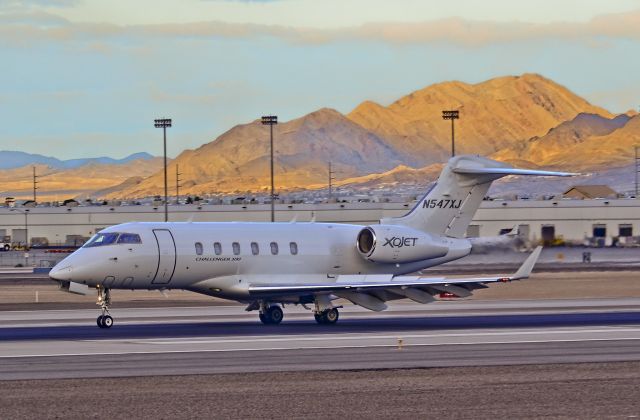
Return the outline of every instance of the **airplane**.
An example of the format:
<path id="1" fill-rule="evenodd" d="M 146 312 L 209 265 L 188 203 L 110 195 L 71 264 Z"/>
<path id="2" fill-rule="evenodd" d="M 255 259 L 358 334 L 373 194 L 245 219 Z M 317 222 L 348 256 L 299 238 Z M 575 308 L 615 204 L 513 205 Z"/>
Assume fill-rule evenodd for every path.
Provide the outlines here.
<path id="1" fill-rule="evenodd" d="M 335 223 L 295 222 L 261 223 L 243 222 L 135 222 L 116 225 L 100 231 L 80 248 L 57 264 L 48 274 L 62 290 L 86 295 L 96 288 L 101 312 L 96 321 L 99 328 L 110 328 L 114 323 L 109 311 L 111 289 L 160 290 L 181 289 L 247 304 L 246 311 L 257 311 L 263 324 L 279 324 L 283 318 L 283 305 L 299 304 L 312 311 L 318 324 L 336 324 L 340 315 L 334 302 L 341 298 L 372 311 L 381 311 L 387 308 L 386 302 L 405 298 L 421 303 L 430 303 L 441 293 L 450 293 L 460 297 L 470 296 L 474 290 L 488 287 L 487 283 L 504 282 L 528 278 L 541 252 L 541 247 L 536 248 L 516 273 L 509 276 L 460 278 L 424 277 L 421 270 L 465 257 L 471 250 L 472 244 L 465 236 L 467 228 L 493 181 L 507 175 L 572 176 L 568 173 L 514 168 L 506 164 L 475 155 L 461 155 L 450 158 L 436 182 L 405 216 L 385 219 L 368 226 Z"/>

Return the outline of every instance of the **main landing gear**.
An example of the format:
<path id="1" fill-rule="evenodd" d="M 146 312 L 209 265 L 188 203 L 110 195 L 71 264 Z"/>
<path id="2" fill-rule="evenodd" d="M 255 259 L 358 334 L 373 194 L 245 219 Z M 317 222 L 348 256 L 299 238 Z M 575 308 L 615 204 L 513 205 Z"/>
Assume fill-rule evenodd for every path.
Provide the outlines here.
<path id="1" fill-rule="evenodd" d="M 280 324 L 283 318 L 283 310 L 279 306 L 275 305 L 265 307 L 261 307 L 260 310 L 259 317 L 263 324 L 271 324 L 273 325 Z"/>
<path id="2" fill-rule="evenodd" d="M 338 321 L 339 317 L 339 312 L 337 308 L 328 309 L 318 312 L 314 313 L 314 317 L 317 323 L 325 325 L 328 324 L 334 324 Z"/>
<path id="3" fill-rule="evenodd" d="M 101 287 L 98 287 L 98 298 L 97 303 L 101 308 L 102 314 L 98 317 L 96 321 L 99 328 L 110 328 L 113 324 L 113 318 L 109 314 L 109 307 L 111 303 L 110 293 L 110 289 Z"/>

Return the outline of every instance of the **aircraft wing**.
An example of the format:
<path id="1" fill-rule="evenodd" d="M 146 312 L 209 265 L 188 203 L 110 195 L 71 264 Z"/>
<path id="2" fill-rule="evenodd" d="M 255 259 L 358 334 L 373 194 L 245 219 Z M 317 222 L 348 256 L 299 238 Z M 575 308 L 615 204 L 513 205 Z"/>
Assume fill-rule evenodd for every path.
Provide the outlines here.
<path id="1" fill-rule="evenodd" d="M 423 303 L 433 300 L 426 296 L 429 288 L 438 292 L 450 292 L 460 297 L 470 296 L 470 290 L 486 287 L 484 283 L 501 282 L 506 282 L 528 278 L 543 248 L 539 246 L 531 254 L 516 272 L 510 276 L 453 278 L 439 277 L 407 276 L 377 275 L 339 275 L 335 282 L 329 283 L 249 285 L 249 293 L 257 297 L 261 295 L 291 295 L 332 293 L 350 300 L 359 305 L 357 294 L 365 294 L 378 291 L 390 291 Z M 382 300 L 378 297 L 378 301 L 382 304 Z M 382 307 L 379 305 L 372 305 L 376 307 Z"/>

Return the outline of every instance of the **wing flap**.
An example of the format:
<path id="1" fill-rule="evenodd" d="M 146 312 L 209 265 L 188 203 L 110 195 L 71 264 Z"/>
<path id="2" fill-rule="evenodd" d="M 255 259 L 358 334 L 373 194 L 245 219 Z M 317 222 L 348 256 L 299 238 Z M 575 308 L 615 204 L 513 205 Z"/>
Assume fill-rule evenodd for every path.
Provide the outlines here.
<path id="1" fill-rule="evenodd" d="M 339 275 L 335 282 L 327 283 L 283 284 L 255 285 L 249 285 L 248 290 L 251 295 L 308 294 L 346 292 L 354 292 L 359 293 L 382 289 L 405 289 L 413 287 L 452 286 L 465 284 L 474 288 L 479 283 L 506 282 L 528 278 L 541 253 L 542 247 L 537 247 L 512 276 L 448 278 L 442 277 L 403 276 L 381 275 Z M 468 294 L 470 288 L 465 288 Z M 459 293 L 451 292 L 457 295 Z"/>

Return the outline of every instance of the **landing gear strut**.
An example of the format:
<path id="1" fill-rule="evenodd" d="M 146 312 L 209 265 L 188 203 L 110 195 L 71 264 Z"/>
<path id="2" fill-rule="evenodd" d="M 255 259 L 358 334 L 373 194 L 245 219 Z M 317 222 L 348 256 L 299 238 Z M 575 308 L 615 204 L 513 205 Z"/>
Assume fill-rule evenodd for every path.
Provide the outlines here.
<path id="1" fill-rule="evenodd" d="M 282 321 L 283 317 L 283 312 L 280 306 L 274 305 L 266 307 L 266 305 L 261 305 L 259 317 L 263 324 L 274 324 L 272 325 L 278 324 Z"/>
<path id="2" fill-rule="evenodd" d="M 96 321 L 99 328 L 110 328 L 113 324 L 113 319 L 109 313 L 109 307 L 111 304 L 110 289 L 106 288 L 98 287 L 98 298 L 97 303 L 101 308 L 102 314 L 98 317 Z"/>
<path id="3" fill-rule="evenodd" d="M 339 317 L 339 312 L 337 308 L 327 309 L 320 312 L 314 313 L 315 320 L 319 324 L 334 324 L 338 321 Z"/>

